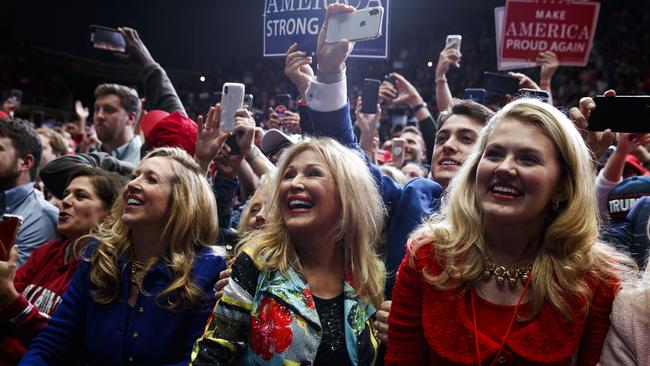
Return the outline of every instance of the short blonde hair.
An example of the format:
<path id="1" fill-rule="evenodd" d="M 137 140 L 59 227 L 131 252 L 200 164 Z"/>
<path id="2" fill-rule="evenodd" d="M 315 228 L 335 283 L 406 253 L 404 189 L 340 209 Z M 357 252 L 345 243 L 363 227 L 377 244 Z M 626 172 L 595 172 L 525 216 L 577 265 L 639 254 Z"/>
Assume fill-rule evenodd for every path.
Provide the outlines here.
<path id="1" fill-rule="evenodd" d="M 262 270 L 269 271 L 278 270 L 285 274 L 290 267 L 301 274 L 302 269 L 297 255 L 291 242 L 279 203 L 278 189 L 288 166 L 297 155 L 305 151 L 312 151 L 321 158 L 332 174 L 337 188 L 341 205 L 340 219 L 332 229 L 332 235 L 338 244 L 346 267 L 341 269 L 344 274 L 351 270 L 353 284 L 359 296 L 367 299 L 376 306 L 380 305 L 383 299 L 384 271 L 377 254 L 376 246 L 383 230 L 385 210 L 377 184 L 363 160 L 358 154 L 331 139 L 325 138 L 315 138 L 295 144 L 286 150 L 280 160 L 273 181 L 273 193 L 270 200 L 267 224 L 264 229 L 251 233 L 248 239 L 253 247 L 253 255 L 264 258 Z"/>
<path id="2" fill-rule="evenodd" d="M 432 216 L 411 235 L 410 259 L 413 260 L 415 251 L 422 245 L 431 245 L 442 268 L 441 273 L 436 275 L 425 269 L 423 275 L 428 282 L 440 289 L 455 288 L 461 286 L 469 287 L 481 280 L 483 271 L 486 266 L 487 247 L 483 236 L 482 211 L 476 195 L 476 172 L 489 138 L 497 124 L 509 117 L 526 124 L 537 126 L 553 143 L 557 149 L 562 172 L 561 183 L 566 200 L 560 203 L 559 209 L 547 218 L 545 233 L 533 264 L 531 289 L 534 295 L 532 316 L 540 311 L 543 303 L 547 301 L 564 315 L 570 317 L 569 296 L 575 294 L 589 304 L 593 294 L 586 281 L 585 274 L 592 274 L 601 279 L 616 280 L 627 266 L 634 267 L 631 260 L 598 240 L 600 224 L 596 199 L 594 166 L 589 150 L 578 131 L 567 117 L 551 105 L 532 99 L 521 99 L 510 103 L 492 117 L 480 134 L 476 145 L 457 175 L 451 182 L 440 212 Z"/>

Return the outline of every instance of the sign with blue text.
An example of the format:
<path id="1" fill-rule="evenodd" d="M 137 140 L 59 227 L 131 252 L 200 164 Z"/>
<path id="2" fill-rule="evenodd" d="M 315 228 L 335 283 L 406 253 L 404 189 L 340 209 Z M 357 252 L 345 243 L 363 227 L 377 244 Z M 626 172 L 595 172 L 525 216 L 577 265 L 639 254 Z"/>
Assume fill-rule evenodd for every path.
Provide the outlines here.
<path id="1" fill-rule="evenodd" d="M 357 9 L 380 6 L 384 8 L 381 35 L 375 39 L 357 42 L 350 57 L 388 59 L 388 38 L 390 14 L 390 0 L 265 0 L 263 19 L 263 57 L 270 57 L 285 56 L 287 50 L 292 43 L 297 42 L 300 50 L 310 53 L 315 52 L 319 32 L 324 21 L 326 8 L 330 4 L 338 2 L 353 6 Z"/>

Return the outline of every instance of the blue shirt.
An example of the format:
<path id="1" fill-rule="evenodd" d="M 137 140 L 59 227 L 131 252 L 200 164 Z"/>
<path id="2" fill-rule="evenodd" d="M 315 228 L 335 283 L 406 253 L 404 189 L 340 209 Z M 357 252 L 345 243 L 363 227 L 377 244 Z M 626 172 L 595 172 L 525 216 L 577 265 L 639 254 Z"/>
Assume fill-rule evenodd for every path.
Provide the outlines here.
<path id="1" fill-rule="evenodd" d="M 26 262 L 33 250 L 55 238 L 59 212 L 57 208 L 45 200 L 35 192 L 33 181 L 25 184 L 15 187 L 0 193 L 0 206 L 2 213 L 17 215 L 23 217 L 23 222 L 19 231 L 17 239 L 18 259 L 17 265 L 19 267 Z"/>
<path id="2" fill-rule="evenodd" d="M 211 248 L 195 245 L 196 255 L 192 268 L 191 276 L 193 283 L 207 295 L 199 307 L 183 311 L 173 311 L 158 305 L 158 301 L 164 304 L 165 299 L 157 300 L 156 295 L 169 285 L 172 275 L 168 266 L 161 259 L 146 273 L 142 285 L 147 295 L 139 292 L 133 309 L 128 305 L 129 277 L 129 267 L 126 259 L 120 260 L 119 267 L 121 271 L 120 294 L 116 300 L 108 304 L 99 304 L 94 301 L 91 293 L 93 286 L 89 280 L 90 264 L 85 260 L 80 260 L 79 267 L 53 317 L 32 343 L 19 365 L 38 365 L 71 364 L 69 357 L 80 358 L 85 355 L 89 364 L 96 365 L 188 365 L 193 343 L 202 334 L 215 303 L 213 287 L 225 265 L 223 258 L 216 255 Z M 96 248 L 96 243 L 90 243 L 87 254 Z"/>

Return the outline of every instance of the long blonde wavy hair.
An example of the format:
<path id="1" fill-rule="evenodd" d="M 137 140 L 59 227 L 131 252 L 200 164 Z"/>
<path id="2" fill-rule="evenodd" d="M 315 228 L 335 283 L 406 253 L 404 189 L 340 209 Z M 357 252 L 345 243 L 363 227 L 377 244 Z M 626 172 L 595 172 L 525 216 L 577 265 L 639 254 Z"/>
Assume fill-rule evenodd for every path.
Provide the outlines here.
<path id="1" fill-rule="evenodd" d="M 174 310 L 181 310 L 198 306 L 206 294 L 192 282 L 191 271 L 195 258 L 195 244 L 210 246 L 214 244 L 218 233 L 217 208 L 212 191 L 201 169 L 191 156 L 181 149 L 164 147 L 153 150 L 144 157 L 143 161 L 155 157 L 162 157 L 170 160 L 174 175 L 165 222 L 160 222 L 162 235 L 168 245 L 163 248 L 157 248 L 159 257 L 163 260 L 172 273 L 171 283 L 156 298 L 164 307 Z M 124 194 L 117 197 L 113 207 L 111 217 L 99 226 L 97 230 L 88 236 L 99 241 L 98 247 L 89 260 L 91 265 L 90 280 L 94 286 L 93 295 L 95 301 L 102 304 L 113 302 L 120 294 L 123 269 L 117 264 L 125 257 L 130 257 L 133 244 L 131 240 L 131 229 L 121 220 L 124 209 Z"/>
<path id="2" fill-rule="evenodd" d="M 358 295 L 378 307 L 383 299 L 384 270 L 377 253 L 376 247 L 384 226 L 385 209 L 379 194 L 378 186 L 361 157 L 351 150 L 329 138 L 317 138 L 298 143 L 287 149 L 280 160 L 272 182 L 273 192 L 268 204 L 267 224 L 264 229 L 253 232 L 244 239 L 253 249 L 253 256 L 265 259 L 260 261 L 264 271 L 273 271 L 277 270 L 286 275 L 289 267 L 302 274 L 300 260 L 291 241 L 280 207 L 278 191 L 283 176 L 288 166 L 298 154 L 307 151 L 312 151 L 324 161 L 334 178 L 341 204 L 341 209 L 338 222 L 332 229 L 331 236 L 337 243 L 344 261 L 345 268 L 341 268 L 342 274 L 351 271 L 352 283 Z"/>
<path id="3" fill-rule="evenodd" d="M 539 127 L 557 148 L 562 172 L 561 184 L 564 190 L 566 201 L 561 202 L 557 211 L 549 211 L 542 241 L 533 262 L 531 290 L 533 295 L 532 317 L 541 311 L 543 303 L 547 301 L 567 318 L 571 319 L 570 296 L 576 295 L 587 304 L 583 310 L 587 312 L 593 294 L 585 278 L 585 274 L 593 274 L 597 279 L 616 280 L 630 266 L 634 266 L 631 260 L 598 240 L 600 226 L 595 187 L 595 172 L 590 152 L 578 131 L 567 117 L 551 105 L 532 99 L 521 99 L 510 103 L 494 115 L 482 131 L 472 152 L 458 174 L 452 181 L 439 213 L 430 217 L 411 236 L 410 258 L 411 264 L 418 248 L 424 245 L 432 245 L 442 272 L 435 274 L 425 268 L 423 274 L 426 280 L 437 288 L 444 289 L 463 287 L 467 290 L 481 280 L 488 253 L 484 237 L 481 207 L 476 196 L 476 171 L 486 147 L 487 142 L 496 125 L 504 119 L 510 118 Z"/>

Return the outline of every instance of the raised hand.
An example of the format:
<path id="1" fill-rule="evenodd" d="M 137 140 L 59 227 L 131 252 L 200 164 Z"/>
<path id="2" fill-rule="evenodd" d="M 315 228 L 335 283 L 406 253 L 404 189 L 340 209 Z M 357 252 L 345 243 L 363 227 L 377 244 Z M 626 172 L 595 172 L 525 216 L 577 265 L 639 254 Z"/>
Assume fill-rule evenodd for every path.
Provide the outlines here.
<path id="1" fill-rule="evenodd" d="M 18 255 L 16 246 L 12 246 L 8 261 L 0 261 L 0 307 L 3 308 L 12 303 L 19 295 L 14 286 L 14 280 L 16 272 L 16 264 Z"/>
<path id="2" fill-rule="evenodd" d="M 318 68 L 324 72 L 334 74 L 342 71 L 344 63 L 354 47 L 354 43 L 344 39 L 336 43 L 329 44 L 325 42 L 327 32 L 327 28 L 329 19 L 332 15 L 341 13 L 354 12 L 356 9 L 352 6 L 339 3 L 329 4 L 327 9 L 324 24 L 320 31 L 318 38 L 317 45 Z"/>
<path id="3" fill-rule="evenodd" d="M 398 96 L 392 102 L 397 105 L 402 104 L 406 104 L 412 108 L 417 105 L 423 103 L 423 99 L 420 95 L 416 88 L 405 78 L 399 73 L 394 72 L 389 75 L 394 78 L 396 82 L 396 88 L 398 92 Z"/>
<path id="4" fill-rule="evenodd" d="M 376 113 L 372 114 L 367 114 L 361 112 L 363 105 L 362 97 L 358 97 L 357 99 L 355 111 L 355 117 L 356 123 L 360 130 L 362 134 L 368 133 L 374 136 L 374 132 L 379 126 L 379 121 L 381 113 L 381 108 L 378 104 Z"/>
<path id="5" fill-rule="evenodd" d="M 589 147 L 597 160 L 605 153 L 611 144 L 615 136 L 615 135 L 610 129 L 600 132 L 592 131 L 588 130 L 588 119 L 591 112 L 596 106 L 592 98 L 586 97 L 582 97 L 579 103 L 579 107 L 574 107 L 570 109 L 569 116 L 580 132 L 585 142 Z M 609 90 L 604 93 L 605 96 L 615 96 L 616 92 L 613 90 Z"/>
<path id="6" fill-rule="evenodd" d="M 126 57 L 132 62 L 142 66 L 144 68 L 156 62 L 155 61 L 146 47 L 140 38 L 138 32 L 134 29 L 127 27 L 121 27 L 117 29 L 124 35 L 126 43 L 127 53 Z"/>
<path id="7" fill-rule="evenodd" d="M 537 90 L 541 90 L 541 89 L 538 84 L 534 82 L 531 78 L 526 75 L 522 73 L 514 72 L 508 72 L 508 76 L 518 79 L 519 85 L 520 88 L 524 88 Z"/>
<path id="8" fill-rule="evenodd" d="M 240 109 L 236 111 L 235 118 L 235 127 L 234 132 L 236 139 L 241 151 L 244 156 L 249 154 L 253 148 L 254 145 L 256 128 L 254 119 L 248 110 L 244 109 Z"/>
<path id="9" fill-rule="evenodd" d="M 394 85 L 387 81 L 383 81 L 380 85 L 379 89 L 379 93 L 378 97 L 380 104 L 384 104 L 391 105 L 393 104 L 394 100 L 398 96 L 398 92 Z"/>
<path id="10" fill-rule="evenodd" d="M 198 131 L 197 142 L 195 152 L 195 159 L 204 171 L 206 171 L 210 163 L 217 155 L 219 151 L 230 134 L 219 130 L 221 109 L 219 104 L 216 105 L 210 109 L 205 120 L 201 114 L 198 118 Z"/>
<path id="11" fill-rule="evenodd" d="M 284 70 L 285 74 L 293 83 L 297 87 L 302 98 L 306 100 L 306 91 L 315 76 L 313 71 L 310 66 L 312 62 L 312 56 L 307 56 L 305 52 L 298 50 L 298 43 L 293 43 L 287 51 Z"/>
<path id="12" fill-rule="evenodd" d="M 541 66 L 540 73 L 540 83 L 543 86 L 550 86 L 550 82 L 554 74 L 559 66 L 559 61 L 556 54 L 551 51 L 545 51 L 540 53 L 536 61 Z"/>
<path id="13" fill-rule="evenodd" d="M 81 101 L 77 100 L 75 103 L 75 111 L 80 120 L 86 121 L 90 114 L 89 113 L 89 109 L 86 107 L 84 107 Z"/>
<path id="14" fill-rule="evenodd" d="M 440 78 L 444 77 L 452 65 L 460 69 L 460 63 L 462 56 L 461 52 L 456 48 L 454 42 L 446 45 L 444 49 L 440 53 L 438 61 L 436 68 L 436 78 Z"/>

